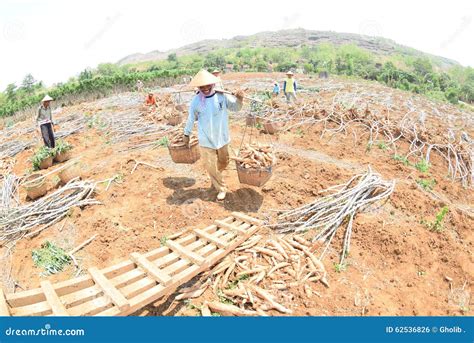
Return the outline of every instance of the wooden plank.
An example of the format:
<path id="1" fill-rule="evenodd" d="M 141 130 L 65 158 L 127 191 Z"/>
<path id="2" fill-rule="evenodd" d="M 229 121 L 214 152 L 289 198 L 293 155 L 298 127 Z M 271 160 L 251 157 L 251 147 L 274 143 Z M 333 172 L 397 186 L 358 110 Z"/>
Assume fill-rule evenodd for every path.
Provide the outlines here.
<path id="1" fill-rule="evenodd" d="M 111 280 L 115 287 L 120 289 L 123 291 L 121 288 L 127 286 L 131 286 L 135 283 L 146 277 L 145 272 L 140 269 L 134 269 Z M 174 252 L 170 252 L 170 253 L 151 262 L 159 268 L 163 268 L 163 266 L 171 266 L 180 261 L 180 256 Z M 190 244 L 185 247 L 192 251 L 202 248 L 206 244 L 201 240 L 195 240 Z M 213 235 L 220 237 L 229 237 L 228 232 L 223 230 L 217 230 L 217 228 L 214 224 Z M 185 243 L 191 242 L 189 239 Z M 168 248 L 165 248 L 169 251 L 172 251 Z M 190 262 L 186 262 L 187 265 Z"/>
<path id="2" fill-rule="evenodd" d="M 67 308 L 78 306 L 90 300 L 99 297 L 103 292 L 99 286 L 95 285 L 82 290 L 77 292 L 65 295 L 61 297 L 61 300 L 66 307 Z"/>
<path id="3" fill-rule="evenodd" d="M 184 260 L 180 260 L 175 263 L 167 267 L 164 271 L 165 272 L 170 275 L 173 275 L 173 280 L 175 280 L 175 274 L 180 273 L 185 269 L 189 267 L 189 261 Z M 202 245 L 197 252 L 200 256 L 206 256 L 213 252 L 218 248 L 214 245 Z M 231 237 L 235 237 L 234 233 L 226 232 L 221 238 L 225 239 Z M 208 264 L 207 257 L 206 257 L 206 261 L 205 266 L 210 266 L 213 264 Z M 223 251 L 223 249 L 219 249 L 219 251 Z M 250 224 L 243 224 L 247 226 Z"/>
<path id="4" fill-rule="evenodd" d="M 171 277 L 165 274 L 155 265 L 145 257 L 138 253 L 132 253 L 130 256 L 132 261 L 133 261 L 140 267 L 145 270 L 148 275 L 149 276 L 165 286 L 169 285 L 171 282 Z"/>
<path id="5" fill-rule="evenodd" d="M 121 290 L 121 291 L 127 299 L 128 299 L 132 298 L 145 291 L 155 286 L 156 286 L 157 282 L 155 280 L 148 277 L 145 277 L 137 282 L 127 286 L 122 289 Z"/>
<path id="6" fill-rule="evenodd" d="M 49 280 L 45 280 L 47 281 L 42 281 L 40 284 L 45 296 L 47 302 L 51 307 L 52 312 L 54 316 L 69 316 L 69 315 L 64 305 L 55 291 L 53 287 L 53 286 Z"/>
<path id="7" fill-rule="evenodd" d="M 171 241 L 167 242 L 166 241 L 167 246 L 174 251 L 179 254 L 183 258 L 185 258 L 198 265 L 202 265 L 204 262 L 204 258 L 201 256 L 193 252 L 189 249 L 183 246 L 178 243 Z"/>
<path id="8" fill-rule="evenodd" d="M 130 260 L 124 261 L 116 265 L 99 270 L 95 268 L 89 269 L 90 275 L 60 282 L 54 285 L 47 283 L 36 289 L 13 294 L 8 294 L 3 299 L 7 304 L 7 309 L 11 315 L 52 315 L 56 315 L 64 311 L 70 315 L 122 315 L 131 314 L 147 304 L 157 300 L 175 290 L 180 285 L 206 269 L 248 238 L 258 228 L 248 223 L 257 223 L 244 216 L 237 215 L 218 221 L 220 228 L 216 225 L 212 225 L 189 234 L 184 233 L 174 240 L 168 240 L 170 246 L 162 247 L 141 255 L 137 254 Z M 155 269 L 171 278 L 171 282 L 166 286 L 145 269 Z"/>
<path id="9" fill-rule="evenodd" d="M 45 301 L 44 294 L 40 287 L 35 289 L 29 290 L 16 293 L 6 294 L 7 302 L 10 304 L 11 308 L 28 306 Z M 59 282 L 53 286 L 57 294 L 61 297 L 70 293 L 76 292 L 80 290 L 95 285 L 93 280 L 88 274 L 77 278 Z M 127 260 L 115 265 L 100 270 L 106 278 L 111 279 L 130 271 L 134 269 L 134 262 L 130 260 Z M 154 260 L 161 256 L 165 256 L 170 250 L 166 247 L 160 247 L 144 254 L 149 260 Z M 187 235 L 189 236 L 179 238 L 177 243 L 187 243 L 195 237 L 195 235 Z M 214 232 L 218 228 L 214 225 L 211 225 L 203 230 L 209 233 Z M 222 220 L 225 222 L 232 221 L 234 217 L 228 217 Z"/>
<path id="10" fill-rule="evenodd" d="M 96 267 L 88 268 L 88 271 L 95 283 L 101 287 L 104 292 L 104 294 L 108 296 L 115 305 L 122 311 L 126 310 L 130 305 L 128 301 L 113 285 Z"/>
<path id="11" fill-rule="evenodd" d="M 6 298 L 11 307 L 12 308 L 17 307 L 21 307 L 31 305 L 45 300 L 44 294 L 40 288 L 36 288 L 31 290 L 14 293 L 6 294 Z"/>
<path id="12" fill-rule="evenodd" d="M 199 229 L 195 229 L 194 232 L 195 232 L 197 236 L 201 237 L 203 239 L 207 240 L 207 241 L 216 245 L 220 248 L 225 248 L 228 244 L 220 239 L 213 236 L 214 235 L 209 234 L 204 231 Z"/>
<path id="13" fill-rule="evenodd" d="M 203 247 L 199 250 L 199 254 L 205 255 L 208 252 L 214 251 L 211 255 L 206 258 L 206 264 L 202 266 L 193 265 L 183 268 L 182 264 L 178 269 L 176 265 L 184 263 L 184 261 L 179 261 L 174 265 L 168 267 L 173 268 L 180 271 L 173 278 L 173 285 L 164 289 L 159 285 L 156 286 L 144 292 L 139 294 L 135 297 L 130 299 L 131 308 L 124 313 L 124 315 L 132 314 L 133 313 L 140 308 L 159 299 L 164 296 L 171 293 L 176 289 L 172 288 L 188 281 L 207 268 L 208 263 L 207 259 L 210 259 L 209 263 L 217 262 L 219 257 L 225 256 L 227 254 L 233 249 L 239 245 L 252 234 L 258 230 L 257 226 L 252 228 L 247 231 L 247 237 L 243 236 L 238 236 L 234 239 L 229 248 L 225 250 L 221 249 L 215 250 L 216 246 L 208 245 Z M 245 223 L 239 227 L 250 227 L 250 224 Z M 232 233 L 226 233 L 227 236 L 232 236 Z M 113 313 L 112 311 L 108 311 L 108 313 Z"/>
<path id="14" fill-rule="evenodd" d="M 233 224 L 229 224 L 225 222 L 219 220 L 215 220 L 216 225 L 221 226 L 219 227 L 225 228 L 231 231 L 232 232 L 237 232 L 240 234 L 246 234 L 246 230 L 242 229 L 238 226 L 234 226 Z"/>
<path id="15" fill-rule="evenodd" d="M 103 311 L 111 307 L 117 307 L 111 301 L 109 296 L 104 295 L 100 297 L 95 298 L 85 303 L 75 307 L 72 307 L 68 310 L 71 316 L 91 316 Z"/>
<path id="16" fill-rule="evenodd" d="M 120 289 L 126 286 L 138 281 L 143 278 L 146 277 L 144 270 L 137 268 L 136 268 L 131 271 L 110 280 L 114 286 L 118 289 Z"/>
<path id="17" fill-rule="evenodd" d="M 206 245 L 200 248 L 197 252 L 204 256 L 208 253 L 212 254 L 206 257 L 206 262 L 204 265 L 200 266 L 193 264 L 189 266 L 189 262 L 181 260 L 170 266 L 167 268 L 174 269 L 178 272 L 173 278 L 173 284 L 167 287 L 164 287 L 159 284 L 144 291 L 140 292 L 136 292 L 139 288 L 135 288 L 136 297 L 130 298 L 131 307 L 119 315 L 127 315 L 132 314 L 141 308 L 175 291 L 177 287 L 183 283 L 188 281 L 204 270 L 208 268 L 208 262 L 216 262 L 240 244 L 251 235 L 258 230 L 258 228 L 247 223 L 243 223 L 240 228 L 249 228 L 246 236 L 236 236 L 228 232 L 223 236 L 233 237 L 229 248 L 225 249 L 216 249 L 216 245 Z M 118 315 L 116 308 L 112 308 L 98 314 L 100 315 Z M 144 289 L 146 283 L 143 283 L 140 288 Z"/>
<path id="18" fill-rule="evenodd" d="M 45 301 L 44 301 L 20 307 L 11 308 L 10 312 L 11 312 L 12 316 L 42 316 L 46 315 L 51 312 L 51 308 L 49 304 Z"/>
<path id="19" fill-rule="evenodd" d="M 255 225 L 260 226 L 264 223 L 260 220 L 249 216 L 244 214 L 240 212 L 232 212 L 231 214 L 236 218 L 240 219 L 244 221 Z"/>
<path id="20" fill-rule="evenodd" d="M 10 314 L 9 307 L 4 294 L 1 284 L 0 285 L 0 316 L 10 316 Z"/>

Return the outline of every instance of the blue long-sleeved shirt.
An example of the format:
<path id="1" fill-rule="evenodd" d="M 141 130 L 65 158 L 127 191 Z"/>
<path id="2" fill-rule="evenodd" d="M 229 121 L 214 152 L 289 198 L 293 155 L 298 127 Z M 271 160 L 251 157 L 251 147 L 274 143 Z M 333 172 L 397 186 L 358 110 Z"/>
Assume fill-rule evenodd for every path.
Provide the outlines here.
<path id="1" fill-rule="evenodd" d="M 205 98 L 204 103 L 201 103 L 200 94 L 195 95 L 190 104 L 188 117 L 186 125 L 184 129 L 184 134 L 189 136 L 191 134 L 196 118 L 198 122 L 198 135 L 199 145 L 207 148 L 218 149 L 229 143 L 230 139 L 228 117 L 228 109 L 232 111 L 239 111 L 242 107 L 242 102 L 238 100 L 233 96 L 226 95 L 221 93 L 215 93 Z"/>

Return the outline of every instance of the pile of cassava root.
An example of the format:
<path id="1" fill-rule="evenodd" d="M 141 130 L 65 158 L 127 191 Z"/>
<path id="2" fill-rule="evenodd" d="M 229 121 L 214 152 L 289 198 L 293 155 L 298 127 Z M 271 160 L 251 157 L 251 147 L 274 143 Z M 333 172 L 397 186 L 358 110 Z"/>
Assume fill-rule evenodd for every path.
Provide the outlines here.
<path id="1" fill-rule="evenodd" d="M 275 156 L 270 145 L 254 144 L 247 144 L 241 149 L 238 157 L 232 157 L 232 159 L 236 160 L 243 168 L 248 169 L 252 168 L 253 169 L 268 168 L 275 164 Z"/>
<path id="2" fill-rule="evenodd" d="M 169 135 L 169 145 L 175 147 L 184 146 L 185 144 L 183 139 L 184 139 L 182 130 L 176 130 L 176 131 Z M 196 137 L 192 136 L 190 138 L 189 145 L 191 146 L 195 144 L 197 144 L 198 140 Z"/>
<path id="3" fill-rule="evenodd" d="M 206 317 L 214 312 L 222 315 L 243 316 L 267 316 L 284 314 L 289 315 L 293 314 L 294 294 L 300 290 L 310 299 L 313 295 L 320 296 L 318 290 L 329 286 L 327 279 L 327 273 L 323 264 L 313 253 L 315 245 L 299 235 L 275 236 L 269 239 L 265 238 L 260 235 L 255 235 L 217 265 L 205 275 L 198 284 L 193 287 L 182 289 L 175 300 L 182 300 L 200 297 L 208 288 L 219 301 L 206 301 L 201 308 L 201 314 Z"/>

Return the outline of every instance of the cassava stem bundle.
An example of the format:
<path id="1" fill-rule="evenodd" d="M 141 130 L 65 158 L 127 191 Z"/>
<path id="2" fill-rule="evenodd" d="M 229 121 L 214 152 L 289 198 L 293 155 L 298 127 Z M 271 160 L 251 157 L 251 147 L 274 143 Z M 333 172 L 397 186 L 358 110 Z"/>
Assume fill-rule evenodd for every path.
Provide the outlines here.
<path id="1" fill-rule="evenodd" d="M 276 228 L 278 232 L 301 232 L 313 229 L 318 231 L 313 240 L 327 241 L 326 245 L 320 257 L 322 259 L 328 248 L 338 229 L 347 220 L 342 253 L 341 254 L 340 263 L 342 264 L 347 253 L 349 252 L 353 220 L 355 215 L 377 201 L 386 199 L 391 195 L 394 190 L 395 182 L 382 180 L 380 175 L 373 172 L 369 167 L 368 171 L 364 174 L 357 175 L 350 179 L 347 183 L 335 186 L 323 191 L 332 193 L 322 197 L 308 204 L 292 210 L 286 210 L 277 217 L 278 223 L 269 225 L 270 226 Z"/>
<path id="2" fill-rule="evenodd" d="M 32 233 L 39 232 L 61 220 L 68 212 L 73 207 L 100 204 L 98 201 L 91 199 L 95 186 L 94 182 L 84 181 L 75 181 L 73 180 L 54 192 L 34 202 L 19 206 L 13 208 L 0 214 L 0 243 L 5 244 L 17 240 L 38 226 L 44 225 Z"/>

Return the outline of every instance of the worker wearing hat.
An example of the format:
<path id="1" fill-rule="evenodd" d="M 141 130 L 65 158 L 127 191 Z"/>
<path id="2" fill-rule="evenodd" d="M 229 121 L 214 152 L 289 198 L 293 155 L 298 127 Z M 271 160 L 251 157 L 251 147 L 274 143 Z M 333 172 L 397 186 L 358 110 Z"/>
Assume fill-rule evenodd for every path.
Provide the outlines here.
<path id="1" fill-rule="evenodd" d="M 50 148 L 55 148 L 55 139 L 54 135 L 52 115 L 50 103 L 54 100 L 47 94 L 42 100 L 37 112 L 36 122 L 38 126 L 38 130 L 42 137 L 45 145 Z"/>
<path id="2" fill-rule="evenodd" d="M 190 104 L 189 110 L 189 114 L 186 125 L 184 129 L 184 140 L 185 144 L 189 144 L 189 137 L 192 131 L 196 118 L 198 122 L 198 137 L 202 158 L 206 169 L 210 177 L 212 185 L 218 192 L 217 199 L 222 200 L 226 197 L 227 188 L 222 173 L 226 168 L 229 162 L 229 152 L 228 147 L 230 140 L 228 117 L 227 110 L 238 111 L 241 109 L 244 95 L 242 91 L 237 91 L 234 96 L 221 93 L 215 87 L 218 80 L 215 76 L 205 70 L 202 70 L 191 80 L 190 87 L 196 87 L 200 90 L 193 98 Z"/>
<path id="3" fill-rule="evenodd" d="M 292 71 L 288 71 L 286 74 L 287 78 L 284 82 L 283 89 L 283 91 L 286 97 L 287 101 L 287 102 L 296 101 L 296 96 L 297 86 L 296 82 L 293 77 L 293 75 L 294 75 Z"/>
<path id="4" fill-rule="evenodd" d="M 220 77 L 221 70 L 216 69 L 212 71 L 212 75 L 214 75 L 218 80 L 215 85 L 216 89 L 224 89 L 223 83 Z"/>

